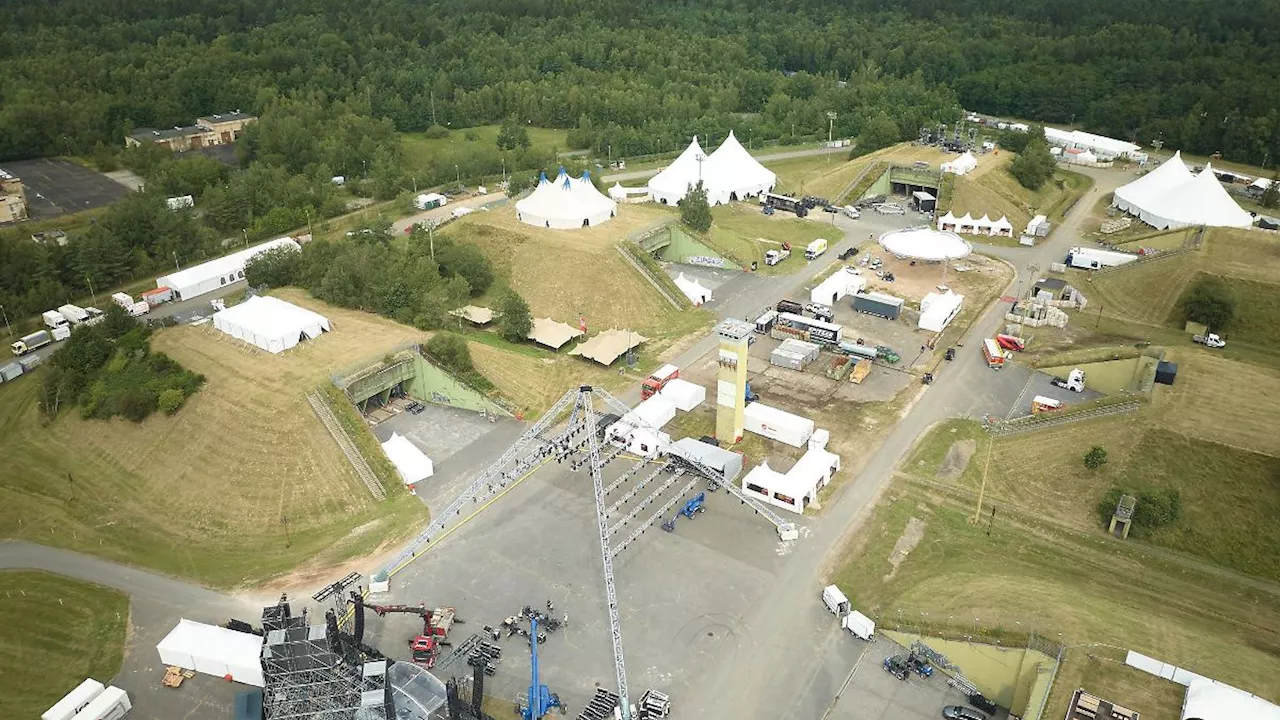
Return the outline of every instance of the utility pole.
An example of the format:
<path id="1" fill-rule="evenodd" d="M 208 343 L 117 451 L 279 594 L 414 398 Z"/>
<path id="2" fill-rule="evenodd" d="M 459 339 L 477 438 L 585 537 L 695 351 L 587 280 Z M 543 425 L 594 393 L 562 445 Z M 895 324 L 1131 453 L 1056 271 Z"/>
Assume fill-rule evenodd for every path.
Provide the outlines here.
<path id="1" fill-rule="evenodd" d="M 434 99 L 434 92 L 432 91 L 430 95 L 430 103 L 432 118 L 432 122 L 433 126 L 438 124 L 436 117 L 436 113 Z"/>
<path id="2" fill-rule="evenodd" d="M 837 117 L 837 113 L 833 111 L 830 111 L 826 113 L 829 120 L 829 127 L 828 144 L 833 143 L 833 129 L 834 121 Z"/>
<path id="3" fill-rule="evenodd" d="M 91 279 L 87 274 L 86 279 L 88 286 L 90 290 L 91 296 L 96 307 L 98 303 Z"/>
<path id="4" fill-rule="evenodd" d="M 4 321 L 7 329 L 8 335 L 11 339 L 13 335 L 11 327 L 7 318 L 7 311 L 5 311 L 4 306 L 0 303 L 0 314 L 3 314 Z"/>
<path id="5" fill-rule="evenodd" d="M 172 251 L 171 253 L 174 259 L 175 263 L 175 271 L 179 271 L 181 269 L 180 268 L 176 254 L 176 251 Z"/>
<path id="6" fill-rule="evenodd" d="M 460 174 L 459 165 L 455 164 L 455 172 L 458 190 L 461 191 L 462 187 L 460 180 Z"/>

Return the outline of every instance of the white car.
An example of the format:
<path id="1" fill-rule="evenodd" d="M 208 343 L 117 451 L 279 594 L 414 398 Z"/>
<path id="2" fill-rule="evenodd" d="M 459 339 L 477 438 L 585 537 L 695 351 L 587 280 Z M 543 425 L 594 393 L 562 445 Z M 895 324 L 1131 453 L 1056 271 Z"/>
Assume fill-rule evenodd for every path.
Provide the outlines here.
<path id="1" fill-rule="evenodd" d="M 860 211 L 855 207 L 851 205 L 845 205 L 842 210 L 845 216 L 851 219 L 860 219 Z"/>

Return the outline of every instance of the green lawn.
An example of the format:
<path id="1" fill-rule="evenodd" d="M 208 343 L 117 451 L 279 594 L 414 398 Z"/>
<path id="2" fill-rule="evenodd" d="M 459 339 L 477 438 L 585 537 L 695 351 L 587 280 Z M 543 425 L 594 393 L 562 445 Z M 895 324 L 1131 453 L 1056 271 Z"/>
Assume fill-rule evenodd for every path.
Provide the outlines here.
<path id="1" fill-rule="evenodd" d="M 857 607 L 886 627 L 916 628 L 955 638 L 975 631 L 1014 645 L 1032 631 L 1071 647 L 1060 670 L 1045 718 L 1063 717 L 1071 690 L 1084 685 L 1155 720 L 1176 720 L 1179 695 L 1145 677 L 1099 672 L 1089 658 L 1106 658 L 1106 668 L 1116 666 L 1127 647 L 1272 698 L 1280 696 L 1280 604 L 1274 588 L 1263 589 L 1235 578 L 1145 553 L 1141 545 L 1067 532 L 1037 521 L 1034 513 L 1019 513 L 1002 506 L 993 518 L 985 511 L 979 523 L 971 525 L 972 501 L 898 480 L 860 532 L 850 541 L 830 579 L 839 584 Z M 889 559 L 911 517 L 924 523 L 921 541 L 894 569 Z M 1083 647 L 1097 642 L 1109 647 Z"/>
<path id="2" fill-rule="evenodd" d="M 410 167 L 427 167 L 432 157 L 443 150 L 471 144 L 483 145 L 487 147 L 496 147 L 496 141 L 500 128 L 497 124 L 450 131 L 449 137 L 437 139 L 428 138 L 422 133 L 401 133 L 402 143 Z M 562 152 L 568 151 L 566 140 L 567 130 L 529 127 L 528 130 L 532 148 L 549 152 L 554 148 Z M 468 133 L 474 136 L 474 140 L 467 140 Z"/>
<path id="3" fill-rule="evenodd" d="M 0 693 L 0 718 L 36 718 L 88 676 L 107 685 L 120 670 L 129 615 L 128 597 L 115 590 L 42 572 L 28 571 L 1 571 L 0 575 L 5 587 L 3 600 L 0 604 L 0 677 L 5 691 Z"/>
<path id="4" fill-rule="evenodd" d="M 813 239 L 826 238 L 833 242 L 842 237 L 842 231 L 817 221 L 797 218 L 783 213 L 767 216 L 762 214 L 758 206 L 748 203 L 738 203 L 712 208 L 713 226 L 704 240 L 710 246 L 746 268 L 754 261 L 758 263 L 758 271 L 765 274 L 790 274 L 805 266 L 804 249 Z M 790 243 L 792 252 L 788 259 L 774 266 L 764 265 L 764 254 L 767 250 L 780 248 L 783 242 Z"/>

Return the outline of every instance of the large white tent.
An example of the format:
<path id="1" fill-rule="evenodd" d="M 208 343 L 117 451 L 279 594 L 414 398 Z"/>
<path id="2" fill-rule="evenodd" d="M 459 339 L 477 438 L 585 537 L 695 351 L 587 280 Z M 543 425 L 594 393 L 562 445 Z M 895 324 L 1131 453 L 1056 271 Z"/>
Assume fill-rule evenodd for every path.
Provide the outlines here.
<path id="1" fill-rule="evenodd" d="M 754 196 L 772 189 L 776 183 L 776 174 L 766 168 L 747 152 L 731 131 L 722 145 L 709 155 L 703 151 L 696 137 L 677 159 L 650 180 L 647 185 L 650 195 L 656 203 L 676 205 L 701 180 L 706 191 L 709 205 L 717 205 Z"/>
<path id="2" fill-rule="evenodd" d="M 899 231 L 892 231 L 881 235 L 879 242 L 885 251 L 898 257 L 929 261 L 941 261 L 962 258 L 972 253 L 972 245 L 958 236 L 955 232 L 937 230 L 927 227 L 918 227 Z M 970 228 L 976 223 L 966 214 L 965 218 L 957 219 L 947 214 L 951 221 L 962 228 L 967 223 Z M 987 225 L 992 224 L 988 218 Z"/>
<path id="3" fill-rule="evenodd" d="M 712 290 L 703 285 L 696 279 L 686 277 L 682 272 L 675 278 L 674 283 L 695 307 L 700 306 L 712 300 Z"/>
<path id="4" fill-rule="evenodd" d="M 407 438 L 393 432 L 391 437 L 381 444 L 384 452 L 396 468 L 403 480 L 405 485 L 413 488 L 419 482 L 434 475 L 433 464 L 429 457 Z"/>
<path id="5" fill-rule="evenodd" d="M 1208 164 L 1199 175 L 1193 175 L 1182 161 L 1178 152 L 1173 157 L 1149 173 L 1115 190 L 1114 205 L 1158 229 L 1179 228 L 1200 225 L 1224 227 L 1249 227 L 1252 223 L 1252 216 L 1241 208 L 1222 186 Z"/>
<path id="6" fill-rule="evenodd" d="M 270 296 L 254 296 L 243 303 L 215 313 L 213 317 L 213 326 L 220 331 L 272 353 L 279 353 L 294 347 L 303 339 L 313 339 L 332 329 L 329 320 L 322 315 Z"/>
<path id="7" fill-rule="evenodd" d="M 156 288 L 169 287 L 180 300 L 186 300 L 215 290 L 244 278 L 244 269 L 249 260 L 261 253 L 283 247 L 300 250 L 299 243 L 287 236 L 264 243 L 169 274 L 156 278 Z"/>
<path id="8" fill-rule="evenodd" d="M 263 641 L 261 636 L 197 622 L 181 618 L 179 623 L 156 647 L 162 663 L 222 678 L 229 677 L 234 681 L 262 688 L 264 683 L 260 659 Z"/>
<path id="9" fill-rule="evenodd" d="M 579 178 L 571 178 L 562 167 L 553 182 L 542 175 L 537 186 L 530 195 L 516 203 L 517 216 L 520 221 L 533 226 L 555 229 L 574 229 L 598 225 L 607 221 L 616 215 L 617 202 L 600 192 L 593 184 L 588 173 Z"/>
<path id="10" fill-rule="evenodd" d="M 965 153 L 941 165 L 941 171 L 963 176 L 976 168 L 978 164 L 976 157 L 971 152 L 967 151 Z"/>

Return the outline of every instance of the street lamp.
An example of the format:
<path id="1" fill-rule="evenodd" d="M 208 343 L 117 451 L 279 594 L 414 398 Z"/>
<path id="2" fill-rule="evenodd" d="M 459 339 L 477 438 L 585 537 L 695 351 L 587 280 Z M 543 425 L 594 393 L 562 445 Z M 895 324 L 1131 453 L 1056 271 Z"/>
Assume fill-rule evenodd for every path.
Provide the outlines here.
<path id="1" fill-rule="evenodd" d="M 826 113 L 829 123 L 829 130 L 828 145 L 833 141 L 833 129 L 834 121 L 837 117 L 837 113 L 833 111 L 830 111 Z"/>
<path id="2" fill-rule="evenodd" d="M 461 191 L 462 187 L 460 180 L 460 173 L 459 166 L 455 163 L 455 172 L 458 190 Z"/>
<path id="3" fill-rule="evenodd" d="M 97 302 L 96 294 L 93 287 L 91 279 L 87 274 L 86 279 L 93 300 L 96 306 Z"/>
<path id="4" fill-rule="evenodd" d="M 171 253 L 175 262 L 175 271 L 180 271 L 180 268 L 176 253 L 176 249 L 175 251 L 171 251 Z"/>

